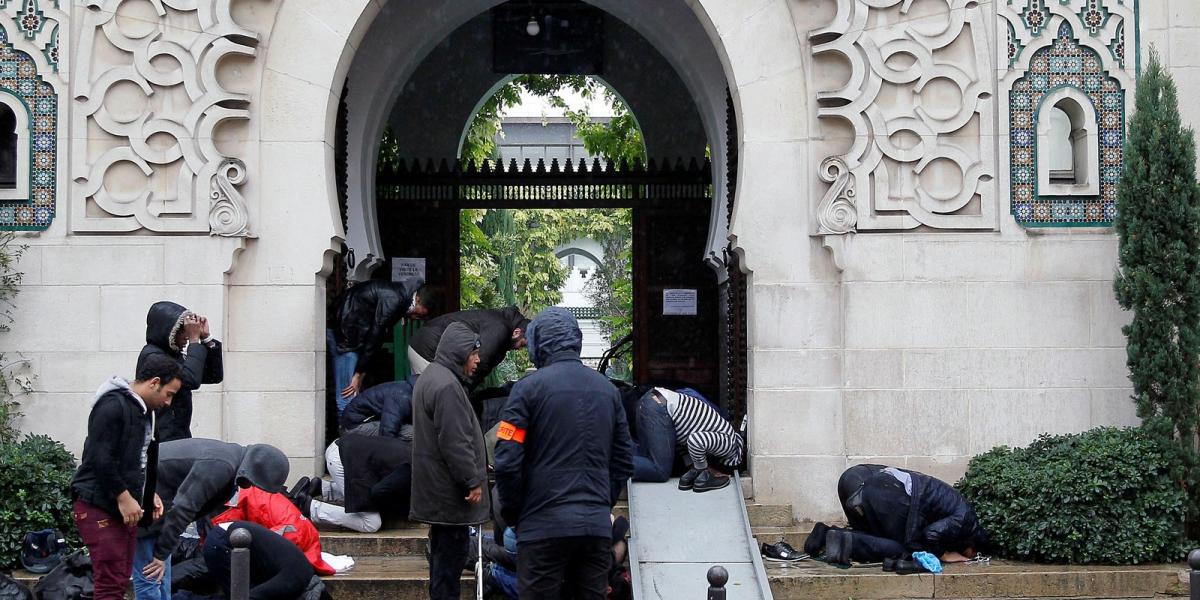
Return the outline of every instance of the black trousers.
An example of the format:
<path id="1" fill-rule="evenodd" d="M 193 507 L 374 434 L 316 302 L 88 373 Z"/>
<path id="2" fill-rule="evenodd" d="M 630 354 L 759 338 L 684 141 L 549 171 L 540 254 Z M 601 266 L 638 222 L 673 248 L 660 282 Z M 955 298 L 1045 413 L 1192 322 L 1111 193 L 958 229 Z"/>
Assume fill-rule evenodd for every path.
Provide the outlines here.
<path id="1" fill-rule="evenodd" d="M 461 591 L 461 578 L 469 556 L 470 540 L 468 525 L 435 525 L 430 526 L 429 539 L 431 548 L 430 567 L 430 599 L 435 600 L 459 600 Z"/>
<path id="2" fill-rule="evenodd" d="M 605 537 L 580 536 L 548 539 L 530 542 L 518 541 L 518 589 L 521 598 L 553 600 L 565 599 L 582 600 L 601 600 L 605 598 L 612 558 L 612 539 Z"/>

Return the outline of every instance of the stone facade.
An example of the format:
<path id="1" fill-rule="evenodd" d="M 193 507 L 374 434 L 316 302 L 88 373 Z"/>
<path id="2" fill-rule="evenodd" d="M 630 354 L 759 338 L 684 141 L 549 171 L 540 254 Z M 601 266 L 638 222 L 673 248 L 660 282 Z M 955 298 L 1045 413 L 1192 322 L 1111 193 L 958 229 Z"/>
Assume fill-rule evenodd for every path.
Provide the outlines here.
<path id="1" fill-rule="evenodd" d="M 1123 316 L 1110 291 L 1117 243 L 1110 227 L 1112 178 L 1138 68 L 1154 44 L 1175 75 L 1184 99 L 1200 95 L 1200 10 L 1188 0 L 901 0 L 593 0 L 651 44 L 689 92 L 715 159 L 716 189 L 725 190 L 725 89 L 730 89 L 738 122 L 738 177 L 731 224 L 715 209 L 708 260 L 717 264 L 729 239 L 749 273 L 751 468 L 757 500 L 791 503 L 798 518 L 836 517 L 833 483 L 848 463 L 877 459 L 955 479 L 972 455 L 999 443 L 1024 444 L 1039 434 L 1135 422 L 1124 365 Z M 196 435 L 279 444 L 302 474 L 319 466 L 323 439 L 325 281 L 341 239 L 377 241 L 371 194 L 374 146 L 406 81 L 442 39 L 497 1 L 413 2 L 406 0 L 124 1 L 0 0 L 0 101 L 24 108 L 26 193 L 0 191 L 0 227 L 19 230 L 29 249 L 19 267 L 26 275 L 12 331 L 0 337 L 4 351 L 23 355 L 37 391 L 21 399 L 26 430 L 50 434 L 79 450 L 91 392 L 107 374 L 129 372 L 143 340 L 145 307 L 157 299 L 174 299 L 209 315 L 226 346 L 226 381 L 196 394 Z M 1076 155 L 1088 157 L 1069 179 L 1039 180 L 1045 105 L 1080 108 Z M 351 225 L 343 231 L 334 189 L 334 117 L 349 74 Z M 1183 105 L 1186 121 L 1200 125 L 1200 105 Z M 406 24 L 380 34 L 382 22 Z"/>

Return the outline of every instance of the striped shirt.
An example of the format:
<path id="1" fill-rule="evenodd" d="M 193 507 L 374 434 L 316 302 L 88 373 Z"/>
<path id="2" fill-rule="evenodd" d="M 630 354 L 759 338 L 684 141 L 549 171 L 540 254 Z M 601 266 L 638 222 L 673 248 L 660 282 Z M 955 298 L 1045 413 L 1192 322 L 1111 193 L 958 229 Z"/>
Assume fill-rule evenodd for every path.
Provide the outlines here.
<path id="1" fill-rule="evenodd" d="M 654 389 L 667 400 L 668 413 L 675 427 L 678 445 L 684 445 L 691 434 L 702 431 L 707 431 L 736 436 L 736 432 L 730 423 L 709 403 L 699 398 L 663 388 Z"/>

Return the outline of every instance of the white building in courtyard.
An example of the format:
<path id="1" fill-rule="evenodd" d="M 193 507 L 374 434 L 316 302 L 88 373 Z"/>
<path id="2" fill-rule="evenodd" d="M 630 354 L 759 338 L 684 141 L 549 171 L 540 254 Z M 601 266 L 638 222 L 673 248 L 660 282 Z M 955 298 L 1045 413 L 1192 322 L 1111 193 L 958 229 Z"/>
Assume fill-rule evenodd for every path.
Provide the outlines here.
<path id="1" fill-rule="evenodd" d="M 1200 123 L 1200 2 L 1179 0 L 590 0 L 534 3 L 537 22 L 568 30 L 563 14 L 584 14 L 600 32 L 591 69 L 619 91 L 639 120 L 651 158 L 712 157 L 712 208 L 703 252 L 696 254 L 725 286 L 732 252 L 745 275 L 743 380 L 722 374 L 722 387 L 744 397 L 750 420 L 750 474 L 758 501 L 791 504 L 797 517 L 820 519 L 839 514 L 833 483 L 847 464 L 868 460 L 905 466 L 954 480 L 972 456 L 997 444 L 1026 444 L 1038 434 L 1136 422 L 1126 372 L 1122 314 L 1112 293 L 1117 241 L 1110 224 L 1137 72 L 1154 45 L 1180 85 L 1185 122 Z M 27 357 L 36 391 L 22 398 L 23 429 L 50 435 L 79 451 L 93 389 L 111 373 L 130 374 L 144 339 L 145 307 L 169 298 L 209 315 L 225 347 L 225 381 L 195 394 L 195 434 L 278 445 L 302 474 L 317 468 L 324 444 L 326 286 L 345 241 L 357 258 L 350 275 L 361 277 L 391 255 L 393 224 L 376 195 L 376 154 L 385 125 L 391 124 L 408 158 L 454 159 L 467 119 L 505 74 L 491 53 L 507 13 L 497 0 L 25 0 L 0 3 L 0 103 L 13 113 L 16 171 L 11 183 L 0 177 L 0 228 L 18 231 L 29 249 L 18 268 L 26 274 L 11 331 L 0 336 L 0 349 Z M 736 336 L 719 327 L 725 361 Z"/>

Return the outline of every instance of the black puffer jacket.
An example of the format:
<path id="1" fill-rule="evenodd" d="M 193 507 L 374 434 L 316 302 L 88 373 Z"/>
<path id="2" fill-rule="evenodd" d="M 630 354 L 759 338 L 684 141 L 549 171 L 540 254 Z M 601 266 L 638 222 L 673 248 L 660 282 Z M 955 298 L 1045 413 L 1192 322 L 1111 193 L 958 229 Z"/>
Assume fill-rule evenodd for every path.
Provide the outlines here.
<path id="1" fill-rule="evenodd" d="M 409 343 L 410 347 L 425 360 L 432 362 L 435 356 L 438 343 L 445 329 L 452 323 L 462 323 L 478 334 L 481 342 L 480 353 L 480 363 L 475 373 L 469 380 L 470 387 L 474 387 L 482 381 L 501 363 L 512 348 L 512 332 L 528 322 L 516 306 L 500 309 L 486 309 L 459 311 L 440 316 L 425 323 L 413 336 Z"/>
<path id="2" fill-rule="evenodd" d="M 485 489 L 481 502 L 471 505 L 465 499 L 471 489 L 486 484 L 486 453 L 482 432 L 475 413 L 466 394 L 462 366 L 479 343 L 478 336 L 464 324 L 452 323 L 442 336 L 435 359 L 418 379 L 413 395 L 413 442 L 412 489 L 410 520 L 434 524 L 451 525 L 477 524 L 488 520 L 490 512 L 489 498 Z"/>
<path id="3" fill-rule="evenodd" d="M 380 436 L 399 438 L 401 426 L 412 423 L 412 395 L 417 376 L 414 375 L 405 380 L 384 383 L 367 388 L 352 399 L 339 418 L 339 426 L 344 430 L 349 430 L 363 423 L 378 420 L 380 424 Z"/>
<path id="4" fill-rule="evenodd" d="M 191 437 L 190 424 L 193 410 L 192 391 L 198 389 L 200 385 L 220 383 L 223 379 L 222 349 L 219 341 L 211 339 L 206 343 L 194 343 L 186 345 L 186 350 L 175 344 L 176 333 L 183 327 L 182 321 L 190 311 L 175 302 L 161 301 L 152 305 L 147 314 L 146 344 L 139 355 L 137 366 L 139 370 L 147 357 L 154 354 L 163 354 L 175 359 L 182 364 L 181 387 L 170 405 L 157 411 L 156 440 L 161 443 Z"/>
<path id="5" fill-rule="evenodd" d="M 530 355 L 538 370 L 515 384 L 501 418 L 496 451 L 496 480 L 503 519 L 510 526 L 517 525 L 521 542 L 573 536 L 611 537 L 610 513 L 624 485 L 633 472 L 633 447 L 618 390 L 603 376 L 580 363 L 582 334 L 574 317 L 562 308 L 547 308 L 534 319 L 527 333 Z"/>
<path id="6" fill-rule="evenodd" d="M 366 366 L 391 333 L 393 328 L 410 310 L 414 296 L 424 282 L 419 278 L 409 278 L 399 282 L 382 281 L 374 280 L 360 283 L 346 290 L 338 300 L 335 338 L 339 352 L 355 352 L 359 354 L 357 372 L 365 372 Z"/>

